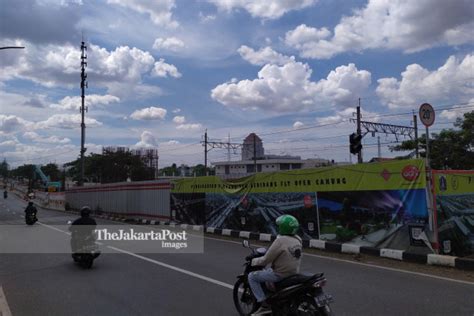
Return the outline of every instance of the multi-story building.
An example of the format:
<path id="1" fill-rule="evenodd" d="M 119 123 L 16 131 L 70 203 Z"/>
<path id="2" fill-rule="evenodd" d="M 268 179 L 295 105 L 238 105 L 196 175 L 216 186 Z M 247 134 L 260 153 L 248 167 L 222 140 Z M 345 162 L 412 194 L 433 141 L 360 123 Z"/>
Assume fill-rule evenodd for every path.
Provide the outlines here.
<path id="1" fill-rule="evenodd" d="M 242 159 L 239 161 L 231 161 L 213 162 L 212 164 L 215 168 L 216 175 L 222 178 L 238 178 L 248 176 L 258 172 L 271 172 L 313 168 L 332 165 L 336 163 L 333 161 L 322 159 L 302 159 L 298 156 L 283 155 L 265 155 L 262 140 L 254 133 L 250 133 L 244 140 L 242 147 Z M 256 159 L 254 159 L 254 154 L 255 153 Z"/>

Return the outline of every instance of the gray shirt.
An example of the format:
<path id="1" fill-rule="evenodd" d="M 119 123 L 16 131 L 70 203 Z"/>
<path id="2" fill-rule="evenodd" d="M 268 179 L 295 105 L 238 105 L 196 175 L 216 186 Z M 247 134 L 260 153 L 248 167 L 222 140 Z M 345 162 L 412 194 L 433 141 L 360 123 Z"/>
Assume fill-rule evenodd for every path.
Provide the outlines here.
<path id="1" fill-rule="evenodd" d="M 295 236 L 279 235 L 269 248 L 264 256 L 252 259 L 252 265 L 266 265 L 270 264 L 274 272 L 281 277 L 284 277 L 299 273 L 302 253 L 302 242 L 300 236 Z"/>

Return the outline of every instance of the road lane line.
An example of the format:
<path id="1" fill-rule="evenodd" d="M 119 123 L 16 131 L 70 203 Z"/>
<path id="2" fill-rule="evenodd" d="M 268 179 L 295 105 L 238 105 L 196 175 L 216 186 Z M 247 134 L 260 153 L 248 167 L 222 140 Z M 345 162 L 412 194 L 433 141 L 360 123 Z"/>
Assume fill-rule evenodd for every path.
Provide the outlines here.
<path id="1" fill-rule="evenodd" d="M 328 260 L 353 264 L 368 267 L 380 269 L 395 272 L 403 273 L 425 277 L 446 281 L 452 282 L 474 286 L 474 282 L 465 281 L 461 280 L 442 277 L 434 275 L 417 272 L 410 271 L 387 267 L 365 263 L 358 262 L 354 262 L 349 260 L 330 257 L 312 254 L 304 252 L 304 255 L 317 258 Z M 213 240 L 241 245 L 243 243 L 240 242 L 218 238 L 208 237 L 204 236 L 204 239 L 208 239 Z M 69 234 L 71 234 L 63 231 L 48 225 L 44 224 L 38 222 L 38 223 L 56 230 Z M 130 226 L 142 226 L 140 225 L 135 225 L 131 224 Z M 190 235 L 199 236 L 194 234 L 190 233 Z M 144 257 L 148 260 L 153 260 L 148 258 Z M 142 257 L 141 256 L 134 254 L 138 257 Z M 225 285 L 230 286 L 229 283 Z M 220 281 L 215 280 L 219 283 Z M 259 245 L 258 243 L 254 245 Z"/>
<path id="2" fill-rule="evenodd" d="M 153 259 L 136 254 L 135 253 L 124 250 L 111 246 L 106 246 L 109 248 L 114 250 L 149 262 L 181 273 L 200 279 L 226 288 L 233 290 L 233 285 L 216 280 L 187 270 L 170 265 Z"/>
<path id="3" fill-rule="evenodd" d="M 9 307 L 2 287 L 0 285 L 0 316 L 12 316 L 11 311 Z"/>
<path id="4" fill-rule="evenodd" d="M 51 229 L 64 233 L 68 235 L 72 235 L 70 234 L 72 233 L 64 231 L 53 226 L 52 226 L 39 222 L 40 221 L 36 222 L 40 225 L 44 226 Z"/>

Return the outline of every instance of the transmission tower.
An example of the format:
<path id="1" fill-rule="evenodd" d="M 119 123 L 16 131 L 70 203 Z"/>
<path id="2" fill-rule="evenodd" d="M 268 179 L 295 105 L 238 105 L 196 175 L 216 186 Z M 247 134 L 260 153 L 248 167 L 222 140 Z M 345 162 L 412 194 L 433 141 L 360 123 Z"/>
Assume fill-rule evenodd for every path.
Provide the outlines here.
<path id="1" fill-rule="evenodd" d="M 86 80 L 87 76 L 85 69 L 87 66 L 87 54 L 86 56 L 87 46 L 83 40 L 81 43 L 81 106 L 80 110 L 81 116 L 81 148 L 80 152 L 81 168 L 80 181 L 79 183 L 82 187 L 84 180 L 84 155 L 87 149 L 84 147 L 85 141 L 85 113 L 88 109 L 85 105 L 85 88 L 88 88 L 88 84 Z"/>

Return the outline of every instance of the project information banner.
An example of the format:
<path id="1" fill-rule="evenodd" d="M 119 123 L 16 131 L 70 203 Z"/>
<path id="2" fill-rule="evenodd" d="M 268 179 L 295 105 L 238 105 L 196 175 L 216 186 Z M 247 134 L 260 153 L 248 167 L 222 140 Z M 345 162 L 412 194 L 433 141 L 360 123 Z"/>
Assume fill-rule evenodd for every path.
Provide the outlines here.
<path id="1" fill-rule="evenodd" d="M 176 180 L 171 195 L 171 217 L 177 221 L 193 224 L 201 224 L 211 227 L 276 234 L 275 219 L 282 214 L 290 214 L 298 218 L 301 224 L 300 235 L 304 238 L 322 238 L 327 240 L 352 241 L 362 245 L 379 246 L 397 246 L 403 248 L 408 236 L 408 224 L 413 221 L 424 222 L 427 218 L 426 195 L 426 177 L 423 160 L 406 160 L 372 164 L 353 165 L 270 173 L 262 173 L 232 181 L 224 181 L 217 177 L 204 177 Z"/>
<path id="2" fill-rule="evenodd" d="M 459 256 L 464 256 L 474 253 L 474 171 L 465 171 L 446 170 L 442 171 L 433 171 L 435 193 L 436 193 L 438 228 L 439 239 L 443 252 Z"/>

